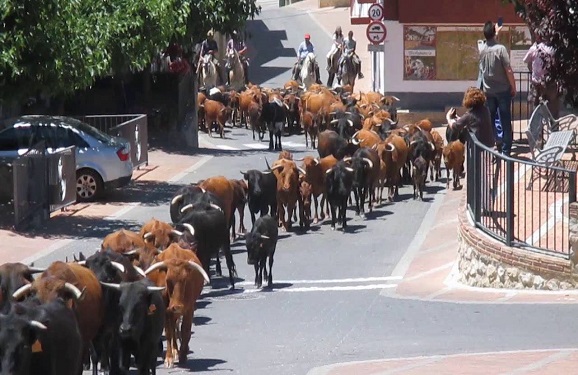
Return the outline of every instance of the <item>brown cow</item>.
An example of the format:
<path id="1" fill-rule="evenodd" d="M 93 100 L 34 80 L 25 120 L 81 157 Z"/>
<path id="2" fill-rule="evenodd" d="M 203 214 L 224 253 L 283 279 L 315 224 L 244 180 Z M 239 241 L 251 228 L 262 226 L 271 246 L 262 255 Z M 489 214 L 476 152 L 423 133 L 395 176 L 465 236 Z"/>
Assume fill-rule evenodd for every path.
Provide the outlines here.
<path id="1" fill-rule="evenodd" d="M 311 185 L 312 194 L 314 202 L 314 208 L 315 212 L 313 220 L 313 223 L 317 223 L 319 220 L 324 218 L 324 213 L 323 209 L 325 201 L 325 181 L 326 171 L 332 168 L 336 164 L 338 160 L 331 155 L 319 160 L 310 156 L 304 157 L 303 160 L 302 168 L 305 172 L 303 179 L 305 181 Z M 318 198 L 323 193 L 323 197 L 321 203 L 321 216 L 318 215 Z"/>
<path id="2" fill-rule="evenodd" d="M 452 142 L 451 142 L 446 145 L 443 150 L 444 163 L 446 168 L 446 188 L 449 189 L 450 179 L 449 175 L 450 171 L 453 171 L 453 187 L 455 191 L 461 187 L 460 180 L 460 174 L 462 173 L 463 165 L 465 157 L 465 149 L 464 144 L 457 140 Z"/>
<path id="3" fill-rule="evenodd" d="M 441 135 L 436 131 L 431 132 L 434 141 L 435 149 L 434 154 L 434 158 L 432 162 L 431 173 L 431 181 L 438 181 L 441 177 L 441 162 L 444 144 L 444 141 Z"/>
<path id="4" fill-rule="evenodd" d="M 252 130 L 253 136 L 253 140 L 255 140 L 255 131 L 258 134 L 259 140 L 263 140 L 266 130 L 265 122 L 261 118 L 262 110 L 261 105 L 255 102 L 251 101 L 248 106 L 246 113 L 248 119 L 244 119 L 250 124 Z"/>
<path id="5" fill-rule="evenodd" d="M 308 135 L 311 139 L 311 146 L 314 150 L 317 136 L 319 130 L 315 115 L 309 111 L 305 111 L 301 117 L 301 126 L 304 131 L 306 144 L 306 148 L 310 147 L 309 146 L 308 141 Z"/>
<path id="6" fill-rule="evenodd" d="M 285 231 L 291 228 L 291 218 L 299 198 L 299 172 L 305 174 L 304 170 L 296 165 L 294 161 L 285 159 L 275 161 L 271 169 L 277 178 L 277 210 L 279 225 Z M 300 206 L 300 218 L 304 217 Z M 287 220 L 285 217 L 285 207 L 287 207 Z"/>
<path id="7" fill-rule="evenodd" d="M 197 98 L 198 114 L 198 120 L 199 128 L 203 130 L 206 130 L 205 115 L 203 106 L 205 101 L 207 100 L 206 94 L 202 92 L 198 92 Z"/>
<path id="8" fill-rule="evenodd" d="M 261 104 L 261 93 L 258 88 L 254 88 L 243 92 L 239 94 L 239 101 L 240 123 L 241 127 L 244 121 L 245 123 L 245 127 L 248 128 L 248 119 L 250 115 L 249 110 L 252 104 L 256 104 L 260 112 Z"/>
<path id="9" fill-rule="evenodd" d="M 108 249 L 114 252 L 121 253 L 121 254 L 129 252 L 136 249 L 145 247 L 145 243 L 142 237 L 137 233 L 125 229 L 121 229 L 107 235 L 103 240 L 101 244 L 101 250 L 105 250 Z"/>
<path id="10" fill-rule="evenodd" d="M 141 227 L 140 234 L 145 243 L 149 244 L 160 250 L 167 248 L 170 244 L 177 241 L 182 234 L 181 232 L 177 231 L 168 223 L 153 218 Z"/>
<path id="11" fill-rule="evenodd" d="M 427 132 L 431 132 L 433 125 L 430 120 L 426 118 L 417 122 L 415 125 L 421 129 Z"/>
<path id="12" fill-rule="evenodd" d="M 247 196 L 248 188 L 247 183 L 243 180 L 233 179 L 228 180 L 232 183 L 234 189 L 234 193 L 233 206 L 236 209 L 239 216 L 239 226 L 238 233 L 246 233 L 246 229 L 244 226 L 244 214 L 245 206 L 247 202 Z M 231 228 L 233 238 L 236 238 L 235 227 L 235 217 L 234 212 L 231 216 L 232 222 Z"/>
<path id="13" fill-rule="evenodd" d="M 159 277 L 154 281 L 157 286 L 164 287 L 163 296 L 167 308 L 165 318 L 165 332 L 167 344 L 165 362 L 166 368 L 172 368 L 174 364 L 174 359 L 177 355 L 182 366 L 186 361 L 189 348 L 193 319 L 196 308 L 196 302 L 202 292 L 203 286 L 209 282 L 209 278 L 195 253 L 181 248 L 177 244 L 173 244 L 156 258 L 158 262 L 153 264 L 144 272 L 149 274 L 156 270 Z M 179 349 L 177 339 L 179 337 L 181 345 Z M 181 326 L 177 327 L 181 317 L 182 319 Z"/>
<path id="14" fill-rule="evenodd" d="M 226 106 L 220 102 L 208 99 L 199 107 L 204 109 L 205 115 L 205 121 L 209 136 L 211 137 L 212 135 L 213 124 L 216 123 L 219 127 L 220 138 L 224 138 L 224 131 L 225 125 L 227 121 L 230 117 L 232 112 L 231 108 Z"/>
<path id="15" fill-rule="evenodd" d="M 311 221 L 311 208 L 312 186 L 308 182 L 304 180 L 303 175 L 301 175 L 299 180 L 299 203 L 301 207 L 302 205 L 303 219 L 302 217 L 303 222 L 300 222 L 300 226 L 304 226 L 307 228 L 309 228 Z"/>
<path id="16" fill-rule="evenodd" d="M 69 307 L 75 310 L 77 317 L 79 329 L 84 344 L 83 353 L 87 356 L 91 341 L 95 338 L 103 322 L 104 308 L 102 290 L 98 280 L 92 271 L 79 264 L 56 261 L 49 266 L 35 281 L 22 287 L 12 295 L 16 301 L 30 292 L 44 303 L 60 298 L 64 299 Z M 93 366 L 97 366 L 97 364 L 93 362 Z"/>
<path id="17" fill-rule="evenodd" d="M 363 130 L 363 129 L 356 132 L 352 137 L 351 142 L 355 145 L 357 145 L 362 148 L 364 147 L 371 148 L 376 148 L 381 141 L 381 137 L 374 131 Z"/>
<path id="18" fill-rule="evenodd" d="M 223 210 L 225 214 L 226 224 L 229 229 L 232 221 L 231 215 L 233 214 L 234 206 L 233 208 L 234 196 L 234 188 L 232 184 L 226 177 L 222 176 L 215 176 L 202 181 L 198 185 L 200 188 L 212 193 L 219 198 L 223 205 Z"/>
<path id="19" fill-rule="evenodd" d="M 385 164 L 386 170 L 386 184 L 388 187 L 388 200 L 391 201 L 398 195 L 398 191 L 401 180 L 401 171 L 406 163 L 408 156 L 409 149 L 404 139 L 396 134 L 391 134 L 384 142 L 386 147 L 383 150 L 381 157 Z"/>

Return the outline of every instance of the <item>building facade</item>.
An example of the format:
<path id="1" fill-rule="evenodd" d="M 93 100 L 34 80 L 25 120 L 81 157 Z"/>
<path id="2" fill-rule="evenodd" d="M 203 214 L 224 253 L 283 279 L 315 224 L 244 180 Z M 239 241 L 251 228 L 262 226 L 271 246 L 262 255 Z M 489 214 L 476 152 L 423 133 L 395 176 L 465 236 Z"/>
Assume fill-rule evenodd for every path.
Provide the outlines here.
<path id="1" fill-rule="evenodd" d="M 384 52 L 375 52 L 375 77 L 379 90 L 398 96 L 408 108 L 423 109 L 443 109 L 450 103 L 459 103 L 466 88 L 475 85 L 478 75 L 478 54 L 477 41 L 483 39 L 483 24 L 489 20 L 496 22 L 499 17 L 503 18 L 504 26 L 498 39 L 508 49 L 513 70 L 522 73 L 515 76 L 527 80 L 527 68 L 522 60 L 531 43 L 531 36 L 527 27 L 521 18 L 516 15 L 512 5 L 503 5 L 501 0 L 385 0 L 384 9 L 384 23 L 387 29 Z M 350 0 L 351 24 L 369 24 L 368 11 L 371 4 L 361 4 L 354 0 Z M 521 81 L 517 91 L 523 91 L 529 86 Z"/>

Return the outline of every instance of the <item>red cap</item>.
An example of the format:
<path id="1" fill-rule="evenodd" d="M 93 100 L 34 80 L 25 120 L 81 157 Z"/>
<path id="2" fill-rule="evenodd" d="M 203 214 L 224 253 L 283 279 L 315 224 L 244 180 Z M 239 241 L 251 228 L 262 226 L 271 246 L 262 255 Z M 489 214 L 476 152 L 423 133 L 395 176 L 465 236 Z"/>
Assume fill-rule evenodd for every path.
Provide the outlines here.
<path id="1" fill-rule="evenodd" d="M 310 34 L 305 34 L 305 39 L 310 39 Z"/>

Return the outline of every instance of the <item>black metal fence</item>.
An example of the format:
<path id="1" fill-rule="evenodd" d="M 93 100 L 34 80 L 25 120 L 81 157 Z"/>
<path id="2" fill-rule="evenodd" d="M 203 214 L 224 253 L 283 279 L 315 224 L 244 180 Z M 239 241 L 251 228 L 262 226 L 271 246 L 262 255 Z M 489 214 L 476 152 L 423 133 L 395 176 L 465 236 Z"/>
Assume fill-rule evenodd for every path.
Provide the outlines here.
<path id="1" fill-rule="evenodd" d="M 532 251 L 546 253 L 568 259 L 570 254 L 568 222 L 569 212 L 569 204 L 576 201 L 576 171 L 559 167 L 547 166 L 528 160 L 517 159 L 500 154 L 480 143 L 472 134 L 467 146 L 467 205 L 476 226 L 487 234 L 509 246 L 519 247 Z"/>
<path id="2" fill-rule="evenodd" d="M 530 81 L 531 72 L 514 72 L 515 79 L 518 93 L 512 102 L 511 112 L 513 121 L 522 121 L 529 119 L 534 109 L 533 99 L 528 95 L 532 92 L 531 79 Z M 514 135 L 513 139 L 517 142 L 526 143 L 524 132 L 525 127 L 523 123 L 521 127 L 514 127 Z"/>
<path id="3" fill-rule="evenodd" d="M 148 135 L 147 116 L 143 114 L 137 114 L 133 115 L 91 115 L 79 117 L 80 120 L 110 135 L 122 137 L 130 142 L 131 152 L 131 160 L 135 169 L 148 164 Z"/>
<path id="4" fill-rule="evenodd" d="M 44 142 L 40 142 L 32 147 L 24 154 L 17 158 L 10 164 L 12 172 L 14 227 L 17 230 L 23 230 L 31 226 L 39 226 L 50 218 L 50 213 L 76 202 L 76 162 L 75 147 L 70 147 L 54 153 L 48 153 Z"/>

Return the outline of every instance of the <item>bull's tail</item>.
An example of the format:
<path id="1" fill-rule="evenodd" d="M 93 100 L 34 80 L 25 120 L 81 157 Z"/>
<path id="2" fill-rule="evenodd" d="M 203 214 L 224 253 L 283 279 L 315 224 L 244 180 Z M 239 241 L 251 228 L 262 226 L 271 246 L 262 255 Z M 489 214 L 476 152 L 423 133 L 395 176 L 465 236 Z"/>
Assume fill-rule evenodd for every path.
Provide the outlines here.
<path id="1" fill-rule="evenodd" d="M 268 170 L 271 170 L 271 168 L 265 156 L 264 160 L 265 158 L 266 165 Z"/>

